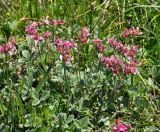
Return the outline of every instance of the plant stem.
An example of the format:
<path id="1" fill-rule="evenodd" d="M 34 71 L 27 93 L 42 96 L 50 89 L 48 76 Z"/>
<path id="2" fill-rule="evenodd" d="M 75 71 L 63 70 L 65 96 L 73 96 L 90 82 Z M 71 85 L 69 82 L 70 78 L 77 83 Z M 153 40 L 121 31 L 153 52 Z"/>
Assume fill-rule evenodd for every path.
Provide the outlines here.
<path id="1" fill-rule="evenodd" d="M 135 75 L 131 74 L 131 87 L 133 87 L 133 80 L 134 76 Z"/>
<path id="2" fill-rule="evenodd" d="M 32 0 L 30 0 L 29 3 L 29 8 L 30 18 L 32 18 Z"/>

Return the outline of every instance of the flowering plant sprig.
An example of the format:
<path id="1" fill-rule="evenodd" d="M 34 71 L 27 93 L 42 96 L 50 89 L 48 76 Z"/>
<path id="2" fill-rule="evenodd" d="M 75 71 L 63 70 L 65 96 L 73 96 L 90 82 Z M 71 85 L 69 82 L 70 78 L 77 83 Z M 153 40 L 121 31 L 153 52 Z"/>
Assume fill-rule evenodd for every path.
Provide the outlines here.
<path id="1" fill-rule="evenodd" d="M 83 27 L 80 34 L 79 38 L 81 42 L 81 43 L 86 44 L 88 40 L 89 32 L 89 31 L 88 27 Z"/>
<path id="2" fill-rule="evenodd" d="M 123 42 L 118 41 L 115 37 L 112 37 L 108 39 L 108 42 L 111 47 L 116 51 L 118 51 L 119 55 L 123 55 L 124 60 L 121 60 L 114 56 L 108 57 L 103 56 L 101 59 L 102 63 L 107 67 L 112 70 L 113 73 L 118 74 L 121 72 L 119 71 L 123 71 L 125 75 L 132 74 L 136 74 L 140 73 L 138 71 L 138 67 L 141 63 L 137 61 L 136 55 L 138 54 L 138 46 L 136 45 L 127 46 L 122 43 Z M 129 31 L 128 36 L 129 34 L 135 36 L 133 35 L 138 35 L 142 34 L 139 29 L 140 28 L 131 28 Z M 128 30 L 126 29 L 123 33 L 123 34 L 127 32 Z M 110 65 L 110 63 L 113 63 L 113 65 Z M 119 63 L 114 63 L 116 62 L 121 62 Z M 120 61 L 117 61 L 118 60 Z M 115 66 L 116 65 L 118 66 Z"/>
<path id="3" fill-rule="evenodd" d="M 96 46 L 96 47 L 99 52 L 103 52 L 107 49 L 106 48 L 103 44 L 101 39 L 97 38 L 93 40 L 93 42 Z"/>
<path id="4" fill-rule="evenodd" d="M 115 132 L 125 132 L 129 131 L 132 127 L 131 125 L 127 125 L 119 118 L 115 120 L 115 124 L 112 126 L 112 131 Z"/>
<path id="5" fill-rule="evenodd" d="M 122 32 L 121 36 L 124 38 L 137 36 L 142 34 L 142 32 L 141 32 L 139 27 L 135 27 L 137 28 L 133 27 L 131 28 L 127 28 Z"/>
<path id="6" fill-rule="evenodd" d="M 38 21 L 34 21 L 30 22 L 30 24 L 25 27 L 25 31 L 27 35 L 26 37 L 29 38 L 33 39 L 35 43 L 36 46 L 39 42 L 43 42 L 42 41 L 47 39 L 52 36 L 52 32 L 50 31 L 45 31 L 41 34 L 42 33 L 38 32 L 38 28 L 42 26 L 50 26 L 48 27 L 52 26 L 50 27 L 55 26 L 60 26 L 64 24 L 64 21 L 62 20 L 61 19 L 56 21 L 57 20 L 51 19 L 48 15 L 45 19 L 41 19 L 43 20 L 36 22 Z"/>
<path id="7" fill-rule="evenodd" d="M 55 43 L 56 49 L 61 55 L 63 57 L 61 59 L 65 62 L 70 63 L 71 61 L 72 59 L 73 61 L 73 58 L 70 53 L 70 50 L 74 47 L 74 43 L 70 41 L 66 40 L 68 41 L 63 41 L 62 39 L 58 38 L 57 38 L 54 43 Z"/>
<path id="8" fill-rule="evenodd" d="M 15 50 L 16 50 L 16 46 L 14 45 L 16 45 L 16 41 L 14 37 L 11 37 L 11 38 L 10 42 L 6 43 L 4 43 L 4 44 L 0 46 L 0 54 L 7 53 L 10 55 L 12 55 Z"/>

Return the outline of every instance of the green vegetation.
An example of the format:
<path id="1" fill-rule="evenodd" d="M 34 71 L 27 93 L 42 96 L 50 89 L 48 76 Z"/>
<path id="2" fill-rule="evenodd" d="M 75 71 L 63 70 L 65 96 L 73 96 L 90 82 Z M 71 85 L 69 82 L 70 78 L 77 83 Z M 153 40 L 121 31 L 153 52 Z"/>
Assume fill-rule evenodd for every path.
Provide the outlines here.
<path id="1" fill-rule="evenodd" d="M 160 23 L 160 0 L 0 0 L 0 91 L 0 131 L 4 131 L 49 132 L 106 132 L 125 132 L 129 131 L 134 132 L 156 132 L 160 131 Z"/>

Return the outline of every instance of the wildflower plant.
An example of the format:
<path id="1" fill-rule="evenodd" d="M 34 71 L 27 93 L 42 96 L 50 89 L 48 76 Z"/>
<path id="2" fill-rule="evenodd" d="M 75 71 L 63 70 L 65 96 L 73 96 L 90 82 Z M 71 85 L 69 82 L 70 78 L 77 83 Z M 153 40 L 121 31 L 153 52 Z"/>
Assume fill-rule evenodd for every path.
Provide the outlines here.
<path id="1" fill-rule="evenodd" d="M 132 127 L 130 125 L 126 125 L 122 120 L 118 119 L 116 119 L 116 124 L 112 126 L 112 131 L 115 132 L 125 132 L 130 131 L 128 130 Z"/>
<path id="2" fill-rule="evenodd" d="M 105 78 L 104 74 L 101 73 L 106 71 L 102 68 L 104 67 L 112 71 L 110 74 L 112 77 L 119 76 L 127 76 L 130 74 L 139 74 L 138 68 L 139 64 L 136 57 L 138 48 L 138 46 L 132 45 L 125 45 L 120 42 L 113 37 L 108 39 L 107 43 L 98 38 L 92 39 L 90 36 L 90 32 L 88 27 L 83 27 L 79 32 L 78 36 L 68 39 L 62 36 L 58 31 L 58 29 L 63 28 L 64 20 L 59 20 L 57 21 L 48 17 L 39 21 L 30 21 L 25 28 L 26 38 L 27 45 L 25 50 L 22 50 L 22 57 L 18 61 L 25 60 L 21 62 L 17 72 L 18 77 L 20 82 L 27 81 L 26 88 L 17 89 L 19 93 L 24 94 L 23 101 L 26 101 L 27 97 L 31 106 L 31 116 L 34 112 L 34 108 L 45 102 L 52 95 L 50 87 L 53 85 L 57 85 L 61 87 L 60 92 L 55 89 L 59 94 L 60 98 L 64 98 L 64 100 L 59 100 L 59 106 L 55 109 L 58 113 L 62 111 L 60 105 L 65 104 L 64 112 L 68 111 L 72 113 L 76 110 L 80 115 L 82 110 L 75 107 L 70 108 L 71 103 L 76 104 L 72 98 L 77 98 L 76 95 L 79 94 L 78 100 L 88 103 L 88 105 L 94 106 L 94 103 L 89 103 L 89 100 L 85 100 L 82 98 L 85 91 L 86 94 L 84 98 L 87 98 L 87 94 L 91 99 L 95 97 L 91 94 L 99 88 L 99 86 L 101 90 L 105 83 L 102 78 L 100 81 L 101 76 Z M 12 36 L 10 44 L 3 44 L 0 48 L 1 54 L 14 52 L 16 48 L 15 47 L 16 41 Z M 124 131 L 127 131 L 127 127 L 121 123 L 118 123 L 112 130 L 124 129 Z M 97 83 L 95 86 L 88 87 L 92 80 L 88 78 L 92 78 L 95 73 L 97 80 L 92 84 Z M 105 53 L 110 47 L 115 51 L 112 55 L 106 57 Z M 117 84 L 118 78 L 115 78 L 114 82 L 108 85 L 115 87 Z M 31 122 L 32 126 L 37 126 L 34 123 L 34 117 L 30 117 Z M 22 70 L 26 70 L 27 76 L 23 75 Z M 79 88 L 75 91 L 74 88 L 79 85 Z M 88 120 L 87 115 L 84 119 Z M 88 69 L 91 65 L 91 71 Z M 99 98 L 99 95 L 96 95 L 96 98 Z M 28 92 L 29 96 L 25 97 Z M 87 120 L 86 125 L 90 122 Z M 98 67 L 98 71 L 94 68 Z M 61 67 L 61 70 L 56 68 Z M 28 117 L 23 117 L 26 118 L 28 121 Z M 98 61 L 98 65 L 95 63 Z M 21 83 L 17 84 L 21 86 Z M 76 119 L 72 118 L 77 122 Z M 123 86 L 125 84 L 120 84 Z M 39 70 L 40 72 L 36 71 Z M 82 88 L 84 91 L 83 93 Z"/>
<path id="3" fill-rule="evenodd" d="M 8 22 L 8 27 L 3 29 L 2 33 L 3 41 L 1 41 L 1 30 L 0 33 L 0 124 L 0 131 L 52 131 L 61 132 L 88 131 L 86 132 L 97 131 L 122 132 L 135 131 L 158 130 L 159 126 L 159 84 L 152 78 L 158 78 L 158 70 L 154 68 L 150 68 L 150 62 L 146 55 L 146 47 L 150 39 L 154 38 L 155 31 L 148 32 L 146 23 L 150 20 L 149 19 L 142 24 L 138 22 L 134 23 L 138 19 L 137 15 L 133 15 L 133 23 L 126 19 L 126 17 L 136 13 L 139 8 L 138 3 L 134 8 L 130 7 L 133 2 L 129 1 L 98 1 L 91 2 L 87 1 L 83 2 L 71 0 L 69 1 L 36 1 L 29 0 L 24 7 L 19 10 L 18 9 L 20 20 L 12 23 Z M 152 17 L 149 26 L 159 17 Z M 22 9 L 26 9 L 30 11 L 25 15 Z M 44 15 L 48 14 L 51 16 L 45 16 L 41 18 L 39 11 Z M 19 0 L 21 4 L 25 3 L 23 0 Z M 115 9 L 111 14 L 110 9 Z M 141 13 L 148 11 L 140 10 Z M 150 8 L 148 5 L 143 8 Z M 148 38 L 146 34 L 151 34 Z M 156 39 L 158 42 L 158 34 Z M 46 8 L 47 3 L 49 8 Z M 132 10 L 136 11 L 133 14 Z M 134 26 L 139 24 L 139 27 Z M 10 31 L 6 28 L 11 28 Z"/>

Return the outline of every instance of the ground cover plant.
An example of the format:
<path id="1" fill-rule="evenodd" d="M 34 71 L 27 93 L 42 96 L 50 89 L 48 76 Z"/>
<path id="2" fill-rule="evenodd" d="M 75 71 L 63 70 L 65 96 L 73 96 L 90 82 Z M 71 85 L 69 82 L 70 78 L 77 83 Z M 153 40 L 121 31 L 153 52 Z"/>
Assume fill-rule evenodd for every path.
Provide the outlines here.
<path id="1" fill-rule="evenodd" d="M 0 127 L 0 131 L 21 131 L 46 132 L 46 131 L 65 132 L 125 132 L 129 131 L 134 132 L 160 132 L 160 64 L 159 23 L 160 5 L 159 1 L 124 0 L 120 1 L 116 0 L 47 0 L 27 0 L 9 1 L 0 1 L 1 10 L 0 33 Z"/>

